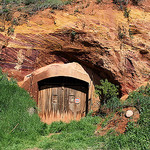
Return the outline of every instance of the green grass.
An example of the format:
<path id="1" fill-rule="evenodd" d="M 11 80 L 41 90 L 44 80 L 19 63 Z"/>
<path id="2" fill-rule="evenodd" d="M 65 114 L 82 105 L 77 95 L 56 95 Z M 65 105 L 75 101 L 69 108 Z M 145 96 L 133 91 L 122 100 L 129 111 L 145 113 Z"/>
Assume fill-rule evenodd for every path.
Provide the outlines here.
<path id="1" fill-rule="evenodd" d="M 39 118 L 37 114 L 29 115 L 28 110 L 29 108 L 34 107 L 35 107 L 35 103 L 30 97 L 28 93 L 23 89 L 19 87 L 18 86 L 15 81 L 11 79 L 12 80 L 8 81 L 7 76 L 2 74 L 0 71 L 0 140 L 1 138 L 0 144 L 0 148 L 4 150 L 7 146 L 7 149 L 12 149 L 14 145 L 16 145 L 20 147 L 24 147 L 23 145 L 26 143 L 31 143 L 31 141 L 35 141 L 40 135 L 41 129 L 43 125 L 43 123 L 41 123 Z"/>
<path id="2" fill-rule="evenodd" d="M 136 91 L 132 92 L 129 96 L 128 100 L 124 104 L 125 106 L 130 105 L 135 106 L 139 110 L 140 114 L 140 118 L 137 123 L 129 122 L 125 133 L 120 135 L 116 136 L 115 132 L 110 132 L 104 136 L 96 136 L 94 133 L 96 129 L 96 125 L 102 121 L 102 118 L 98 116 L 93 117 L 89 116 L 83 118 L 79 121 L 72 121 L 69 123 L 58 122 L 54 122 L 50 125 L 45 124 L 40 122 L 40 120 L 37 114 L 29 115 L 27 110 L 31 107 L 35 107 L 34 101 L 32 100 L 27 92 L 19 87 L 12 78 L 9 82 L 6 76 L 0 72 L 0 150 L 23 150 L 29 148 L 40 148 L 45 150 L 49 149 L 58 150 L 73 150 L 71 149 L 79 150 L 83 149 L 95 150 L 99 149 L 108 150 L 150 150 L 150 120 L 149 122 L 150 114 L 150 85 L 145 86 L 147 87 L 142 87 Z M 109 121 L 110 117 L 106 117 L 103 123 L 104 127 Z M 112 114 L 109 115 L 112 116 Z"/>
<path id="3" fill-rule="evenodd" d="M 60 150 L 73 149 L 87 149 L 88 147 L 92 147 L 96 144 L 98 144 L 97 138 L 94 134 L 96 128 L 96 124 L 98 124 L 101 120 L 101 118 L 99 117 L 92 117 L 90 116 L 83 118 L 79 121 L 71 121 L 70 123 L 56 122 L 52 123 L 49 127 L 48 125 L 49 131 L 51 133 L 56 133 L 48 138 L 46 137 L 44 137 L 42 141 L 37 144 L 37 147 L 45 149 L 56 149 Z"/>
<path id="4" fill-rule="evenodd" d="M 105 127 L 112 118 L 114 114 L 113 112 L 112 115 L 111 113 L 108 117 L 107 115 L 101 125 L 103 129 Z"/>

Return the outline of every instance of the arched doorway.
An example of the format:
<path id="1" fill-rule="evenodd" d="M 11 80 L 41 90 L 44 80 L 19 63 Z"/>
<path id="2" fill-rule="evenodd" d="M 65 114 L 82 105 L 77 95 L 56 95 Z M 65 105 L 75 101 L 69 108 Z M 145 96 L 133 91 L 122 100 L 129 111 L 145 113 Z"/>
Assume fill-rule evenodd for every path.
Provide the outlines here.
<path id="1" fill-rule="evenodd" d="M 74 78 L 70 77 L 58 76 L 59 77 L 54 77 L 45 79 L 38 82 L 38 86 L 39 90 L 38 95 L 38 101 L 39 115 L 43 122 L 52 123 L 50 122 L 57 121 L 63 121 L 68 122 L 72 120 L 78 120 L 85 116 L 87 114 L 88 110 L 88 88 L 89 86 L 87 82 Z"/>
<path id="2" fill-rule="evenodd" d="M 54 121 L 58 121 L 62 120 L 63 121 L 68 122 L 71 120 L 78 120 L 82 117 L 85 116 L 88 111 L 91 110 L 96 111 L 99 107 L 99 98 L 96 98 L 94 92 L 94 87 L 95 81 L 99 81 L 99 77 L 91 70 L 84 67 L 77 63 L 73 62 L 74 63 L 62 64 L 51 64 L 44 67 L 38 69 L 34 71 L 30 74 L 26 76 L 25 77 L 23 83 L 21 87 L 22 87 L 27 90 L 30 94 L 35 100 L 39 109 L 39 115 L 42 121 L 48 124 L 52 123 Z"/>

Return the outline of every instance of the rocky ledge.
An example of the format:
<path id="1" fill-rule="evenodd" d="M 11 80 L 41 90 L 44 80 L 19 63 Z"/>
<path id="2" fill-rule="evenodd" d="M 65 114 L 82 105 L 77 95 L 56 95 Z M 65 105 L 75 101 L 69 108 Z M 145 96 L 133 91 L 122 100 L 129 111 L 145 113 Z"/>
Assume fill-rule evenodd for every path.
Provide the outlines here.
<path id="1" fill-rule="evenodd" d="M 126 10 L 130 10 L 129 16 L 125 16 L 124 11 L 118 9 L 116 5 L 109 1 L 98 4 L 94 1 L 83 3 L 79 2 L 73 5 L 65 6 L 63 10 L 54 10 L 48 9 L 41 11 L 30 17 L 22 25 L 13 26 L 14 32 L 8 35 L 8 30 L 5 30 L 0 33 L 0 65 L 3 71 L 8 73 L 8 75 L 16 78 L 19 82 L 23 81 L 24 76 L 41 67 L 54 63 L 60 63 L 77 62 L 91 69 L 103 79 L 107 78 L 112 82 L 119 85 L 121 90 L 122 94 L 127 94 L 133 90 L 134 90 L 143 84 L 149 82 L 150 76 L 150 15 L 149 8 L 145 10 L 144 4 L 143 7 L 129 5 Z M 6 29 L 10 28 L 10 22 L 5 23 Z M 18 16 L 21 15 L 18 11 Z"/>

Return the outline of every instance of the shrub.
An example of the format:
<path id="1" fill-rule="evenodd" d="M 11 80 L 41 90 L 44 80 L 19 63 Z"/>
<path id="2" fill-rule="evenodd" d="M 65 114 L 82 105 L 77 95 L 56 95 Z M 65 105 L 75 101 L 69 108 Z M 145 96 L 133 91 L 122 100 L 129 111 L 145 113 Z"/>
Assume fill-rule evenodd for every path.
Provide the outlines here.
<path id="1" fill-rule="evenodd" d="M 128 98 L 126 102 L 125 100 L 125 105 L 130 105 L 135 107 L 139 110 L 140 114 L 141 112 L 148 109 L 149 106 L 150 108 L 150 101 L 148 100 L 150 97 L 150 84 L 147 84 L 145 87 L 143 86 L 138 89 L 137 90 L 130 93 Z"/>
<path id="2" fill-rule="evenodd" d="M 118 30 L 118 39 L 122 40 L 123 39 L 125 38 L 125 32 L 124 28 L 122 29 L 119 25 Z"/>
<path id="3" fill-rule="evenodd" d="M 122 106 L 119 98 L 115 97 L 112 97 L 107 103 L 106 107 L 112 111 L 115 111 Z"/>
<path id="4" fill-rule="evenodd" d="M 115 4 L 117 4 L 120 5 L 118 4 L 127 5 L 128 4 L 128 0 L 113 0 L 114 5 Z"/>
<path id="5" fill-rule="evenodd" d="M 76 31 L 72 31 L 70 34 L 71 40 L 72 43 L 75 39 L 75 37 L 77 33 Z"/>
<path id="6" fill-rule="evenodd" d="M 12 25 L 17 25 L 15 26 L 19 25 L 18 19 L 16 18 L 15 17 L 12 21 Z"/>
<path id="7" fill-rule="evenodd" d="M 128 6 L 129 0 L 113 0 L 113 3 L 119 6 L 122 11 L 123 9 L 127 4 Z M 135 5 L 139 5 L 139 2 L 143 0 L 131 0 L 132 4 Z"/>
<path id="8" fill-rule="evenodd" d="M 99 96 L 101 104 L 100 106 L 101 112 L 102 114 L 105 111 L 107 111 L 107 107 L 110 111 L 117 111 L 115 110 L 121 106 L 120 99 L 116 97 L 120 94 L 119 93 L 117 88 L 119 88 L 113 84 L 107 81 L 109 80 L 106 79 L 104 80 L 100 80 L 101 84 L 102 85 L 97 85 L 95 86 L 96 90 L 95 91 L 98 96 Z"/>
<path id="9" fill-rule="evenodd" d="M 119 6 L 119 7 L 122 11 L 124 7 L 128 4 L 128 0 L 113 0 L 113 3 Z"/>
<path id="10" fill-rule="evenodd" d="M 14 32 L 14 28 L 12 27 L 8 27 L 7 35 L 8 33 L 8 35 L 12 35 Z"/>
<path id="11" fill-rule="evenodd" d="M 111 98 L 116 97 L 119 95 L 118 88 L 117 90 L 118 87 L 113 84 L 107 81 L 109 80 L 106 79 L 104 80 L 100 80 L 101 85 L 97 85 L 95 86 L 96 90 L 95 89 L 96 94 L 100 97 L 101 101 L 101 104 L 106 104 Z"/>
<path id="12" fill-rule="evenodd" d="M 124 10 L 124 16 L 125 18 L 129 18 L 130 12 L 132 10 L 128 10 L 126 7 Z"/>

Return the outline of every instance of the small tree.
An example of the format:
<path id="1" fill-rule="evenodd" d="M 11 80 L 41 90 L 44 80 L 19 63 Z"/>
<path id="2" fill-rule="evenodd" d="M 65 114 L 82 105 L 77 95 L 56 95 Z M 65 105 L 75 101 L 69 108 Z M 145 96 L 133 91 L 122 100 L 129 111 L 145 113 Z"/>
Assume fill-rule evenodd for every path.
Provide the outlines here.
<path id="1" fill-rule="evenodd" d="M 105 106 L 104 105 L 108 108 L 113 111 L 114 110 L 118 107 L 120 106 L 120 101 L 118 97 L 117 97 L 119 94 L 118 90 L 118 86 L 116 86 L 113 84 L 107 81 L 109 80 L 106 79 L 104 80 L 100 80 L 101 85 L 95 85 L 95 91 L 96 93 L 99 97 L 101 101 L 100 100 L 101 106 Z"/>

